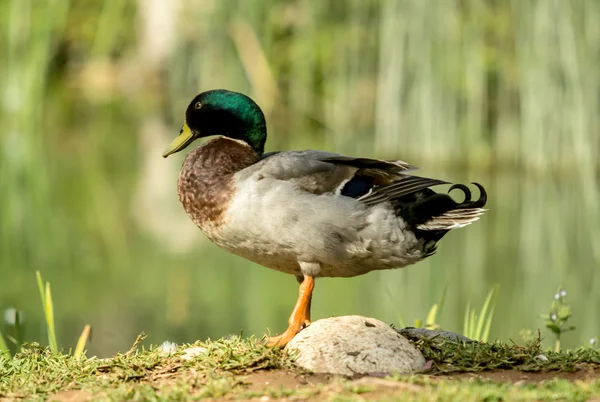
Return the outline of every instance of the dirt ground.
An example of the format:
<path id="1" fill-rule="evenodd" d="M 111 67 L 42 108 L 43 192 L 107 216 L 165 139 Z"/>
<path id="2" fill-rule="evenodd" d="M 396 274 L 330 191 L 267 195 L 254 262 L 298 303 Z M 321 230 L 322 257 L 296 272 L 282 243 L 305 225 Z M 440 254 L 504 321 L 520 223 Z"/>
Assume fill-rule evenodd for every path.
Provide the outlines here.
<path id="1" fill-rule="evenodd" d="M 322 400 L 325 395 L 342 392 L 344 387 L 339 377 L 321 374 L 301 375 L 280 371 L 266 371 L 254 373 L 248 376 L 244 382 L 249 391 L 261 391 L 268 388 L 298 389 L 313 389 L 317 386 L 321 386 L 321 392 L 313 398 L 300 398 L 304 400 Z M 443 380 L 449 378 L 464 379 L 475 378 L 486 379 L 498 382 L 508 382 L 516 385 L 526 383 L 537 383 L 558 378 L 573 381 L 589 381 L 600 378 L 600 369 L 591 368 L 574 372 L 524 372 L 512 370 L 501 370 L 475 373 L 464 373 L 440 376 L 434 376 L 430 378 Z M 376 399 L 396 395 L 400 392 L 419 392 L 420 387 L 414 384 L 374 377 L 363 377 L 352 380 L 352 384 L 356 387 L 364 387 L 373 390 L 365 394 L 365 399 Z"/>
<path id="2" fill-rule="evenodd" d="M 582 381 L 589 381 L 600 378 L 600 369 L 591 368 L 570 372 L 525 372 L 513 370 L 502 370 L 488 371 L 476 373 L 463 373 L 438 376 L 432 378 L 455 378 L 459 379 L 472 378 L 477 378 L 486 379 L 499 382 L 522 383 L 535 383 L 550 380 L 556 378 L 565 379 L 571 381 L 581 380 Z M 283 371 L 260 371 L 247 376 L 245 382 L 249 390 L 259 391 L 265 388 L 290 388 L 311 387 L 316 385 L 329 384 L 340 378 L 332 375 L 322 374 L 299 375 Z M 365 383 L 372 381 L 375 383 L 381 383 L 381 381 L 389 381 L 373 377 L 364 377 L 353 380 Z"/>
<path id="3" fill-rule="evenodd" d="M 449 376 L 455 378 L 481 378 L 501 382 L 510 382 L 514 384 L 521 383 L 535 383 L 543 381 L 551 380 L 555 378 L 565 379 L 571 381 L 589 381 L 600 378 L 600 369 L 591 367 L 588 369 L 583 369 L 573 372 L 558 372 L 554 371 L 548 372 L 524 372 L 513 370 L 499 370 L 476 373 L 462 373 Z"/>

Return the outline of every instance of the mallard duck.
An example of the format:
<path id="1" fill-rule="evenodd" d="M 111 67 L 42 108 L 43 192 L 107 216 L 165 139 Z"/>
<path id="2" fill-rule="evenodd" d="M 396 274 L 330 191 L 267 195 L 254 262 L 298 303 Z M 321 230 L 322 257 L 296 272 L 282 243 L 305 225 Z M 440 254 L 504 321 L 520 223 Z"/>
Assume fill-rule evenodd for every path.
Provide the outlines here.
<path id="1" fill-rule="evenodd" d="M 481 184 L 473 183 L 480 191 L 479 199 L 473 201 L 468 186 L 455 183 L 448 192 L 456 188 L 464 192 L 465 200 L 457 203 L 449 195 L 433 191 L 430 187 L 450 183 L 409 174 L 413 167 L 402 161 L 351 157 L 317 150 L 264 152 L 267 130 L 265 118 L 259 106 L 245 94 L 219 89 L 204 92 L 196 96 L 187 108 L 182 129 L 162 155 L 166 157 L 184 149 L 197 139 L 218 135 L 187 154 L 179 175 L 177 188 L 180 202 L 191 219 L 212 242 L 226 250 L 263 266 L 295 276 L 299 283 L 299 295 L 288 322 L 288 328 L 280 335 L 266 339 L 269 346 L 284 346 L 300 331 L 310 324 L 310 307 L 315 277 L 352 277 L 373 271 L 404 267 L 435 254 L 437 243 L 449 230 L 465 226 L 477 220 L 483 214 L 487 196 Z"/>

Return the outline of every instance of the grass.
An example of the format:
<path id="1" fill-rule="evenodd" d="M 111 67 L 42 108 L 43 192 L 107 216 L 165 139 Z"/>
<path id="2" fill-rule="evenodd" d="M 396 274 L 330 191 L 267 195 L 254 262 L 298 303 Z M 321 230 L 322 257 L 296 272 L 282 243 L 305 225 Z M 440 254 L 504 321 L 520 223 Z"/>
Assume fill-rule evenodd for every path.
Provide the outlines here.
<path id="1" fill-rule="evenodd" d="M 524 346 L 514 344 L 510 345 L 500 342 L 489 343 L 481 342 L 457 343 L 424 338 L 415 342 L 416 347 L 421 350 L 426 360 L 432 362 L 431 374 L 443 374 L 465 372 L 478 372 L 501 369 L 515 370 L 530 372 L 554 370 L 563 371 L 575 371 L 588 365 L 600 366 L 600 350 L 582 347 L 577 349 L 557 353 L 542 348 L 541 337 L 538 338 Z"/>
<path id="2" fill-rule="evenodd" d="M 79 359 L 72 355 L 59 353 L 35 344 L 26 345 L 12 359 L 0 356 L 0 397 L 19 398 L 42 397 L 64 390 L 81 390 L 118 399 L 137 399 L 136 395 L 145 398 L 152 394 L 165 396 L 185 392 L 189 395 L 208 396 L 221 396 L 236 388 L 237 379 L 233 376 L 252 373 L 257 370 L 280 369 L 292 370 L 291 361 L 283 352 L 267 348 L 253 339 L 243 339 L 237 336 L 216 341 L 198 342 L 192 345 L 184 345 L 166 354 L 160 346 L 138 350 L 136 345 L 129 351 L 109 359 Z M 199 354 L 187 360 L 185 353 L 193 349 Z"/>
<path id="3" fill-rule="evenodd" d="M 183 400 L 203 398 L 245 398 L 261 396 L 328 399 L 333 400 L 353 400 L 358 397 L 379 398 L 406 396 L 420 400 L 479 400 L 546 399 L 550 394 L 555 399 L 584 400 L 593 396 L 600 396 L 600 380 L 570 382 L 556 378 L 537 384 L 517 384 L 518 393 L 510 384 L 471 378 L 447 376 L 468 372 L 484 373 L 490 370 L 505 369 L 527 372 L 561 372 L 594 368 L 600 370 L 600 351 L 591 349 L 579 349 L 574 351 L 557 353 L 542 350 L 539 341 L 523 346 L 475 342 L 466 344 L 432 341 L 417 341 L 416 345 L 432 363 L 429 371 L 424 375 L 353 379 L 314 377 L 294 366 L 293 357 L 280 350 L 268 349 L 254 338 L 246 339 L 238 336 L 174 347 L 168 344 L 146 349 L 141 344 L 145 336 L 140 336 L 129 351 L 107 359 L 89 358 L 81 359 L 33 344 L 26 345 L 11 359 L 0 356 L 0 398 L 43 398 L 67 391 L 80 393 L 79 399 L 91 398 L 103 400 Z M 290 378 L 286 384 L 278 384 L 276 379 L 282 375 Z M 256 376 L 260 376 L 262 387 L 256 387 Z M 263 386 L 267 380 L 273 384 Z M 544 354 L 547 360 L 537 357 Z"/>
<path id="4" fill-rule="evenodd" d="M 492 287 L 482 305 L 481 311 L 478 314 L 475 309 L 471 307 L 471 300 L 468 301 L 465 311 L 462 334 L 468 338 L 474 340 L 487 342 L 493 318 L 496 305 L 496 299 L 499 286 L 496 285 Z M 447 285 L 442 291 L 439 302 L 432 305 L 427 314 L 425 321 L 418 318 L 414 320 L 414 328 L 423 328 L 435 330 L 441 328 L 438 322 L 443 308 L 447 293 Z M 406 325 L 402 316 L 398 311 L 397 315 L 400 328 L 404 328 Z"/>
<path id="5" fill-rule="evenodd" d="M 0 334 L 0 356 L 11 353 L 2 334 L 1 332 Z"/>
<path id="6" fill-rule="evenodd" d="M 498 290 L 498 286 L 496 285 L 489 292 L 484 302 L 480 313 L 477 313 L 471 306 L 470 300 L 467 304 L 464 320 L 463 335 L 471 339 L 487 342 L 495 309 L 495 301 Z"/>
<path id="7" fill-rule="evenodd" d="M 49 348 L 54 352 L 58 352 L 58 344 L 56 338 L 54 315 L 54 310 L 50 285 L 49 281 L 44 284 L 40 272 L 36 270 L 36 277 L 44 313 L 46 324 Z"/>
<path id="8" fill-rule="evenodd" d="M 49 348 L 53 353 L 58 353 L 59 349 L 56 334 L 54 314 L 54 303 L 52 297 L 50 282 L 44 282 L 39 271 L 36 271 L 36 278 L 45 320 L 45 325 L 48 341 Z M 79 338 L 73 356 L 77 359 L 83 357 L 87 341 L 91 335 L 91 326 L 86 324 Z M 15 308 L 14 313 L 14 320 L 13 327 L 15 335 L 9 338 L 15 345 L 17 349 L 21 348 L 23 343 L 21 336 L 22 331 L 20 318 L 21 314 L 19 310 Z M 10 350 L 7 345 L 1 332 L 0 333 L 0 355 L 5 355 L 10 357 Z"/>

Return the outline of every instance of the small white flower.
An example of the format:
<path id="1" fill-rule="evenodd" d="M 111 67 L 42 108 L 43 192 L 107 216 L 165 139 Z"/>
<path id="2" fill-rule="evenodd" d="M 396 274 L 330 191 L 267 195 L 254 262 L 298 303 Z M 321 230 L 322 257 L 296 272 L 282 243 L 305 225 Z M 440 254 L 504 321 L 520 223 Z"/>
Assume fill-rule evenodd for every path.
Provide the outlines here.
<path id="1" fill-rule="evenodd" d="M 566 297 L 567 294 L 565 290 L 561 290 L 560 293 L 560 297 Z"/>
<path id="2" fill-rule="evenodd" d="M 560 295 L 561 294 L 557 293 L 554 295 L 554 299 L 556 300 L 560 299 Z"/>
<path id="3" fill-rule="evenodd" d="M 590 345 L 592 345 L 592 346 L 596 344 L 597 342 L 596 338 L 591 338 L 589 341 Z"/>
<path id="4" fill-rule="evenodd" d="M 551 320 L 554 321 L 556 321 L 558 317 L 557 318 L 557 314 L 552 314 L 551 316 Z"/>
<path id="5" fill-rule="evenodd" d="M 177 345 L 176 344 L 169 341 L 165 341 L 160 345 L 158 349 L 158 353 L 162 356 L 169 356 L 173 354 L 176 350 L 177 349 Z"/>

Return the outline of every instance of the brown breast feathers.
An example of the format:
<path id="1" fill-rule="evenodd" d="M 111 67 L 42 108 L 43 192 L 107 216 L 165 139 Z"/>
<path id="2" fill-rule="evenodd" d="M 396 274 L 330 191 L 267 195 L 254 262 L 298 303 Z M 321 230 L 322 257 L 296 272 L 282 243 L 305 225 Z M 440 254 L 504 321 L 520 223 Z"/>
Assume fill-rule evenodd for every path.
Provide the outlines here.
<path id="1" fill-rule="evenodd" d="M 179 175 L 178 186 L 179 198 L 185 210 L 196 224 L 204 231 L 217 227 L 223 222 L 225 212 L 235 192 L 234 184 L 232 180 L 235 173 L 257 162 L 260 157 L 249 145 L 237 141 L 222 137 L 207 142 L 190 153 L 186 158 Z"/>

